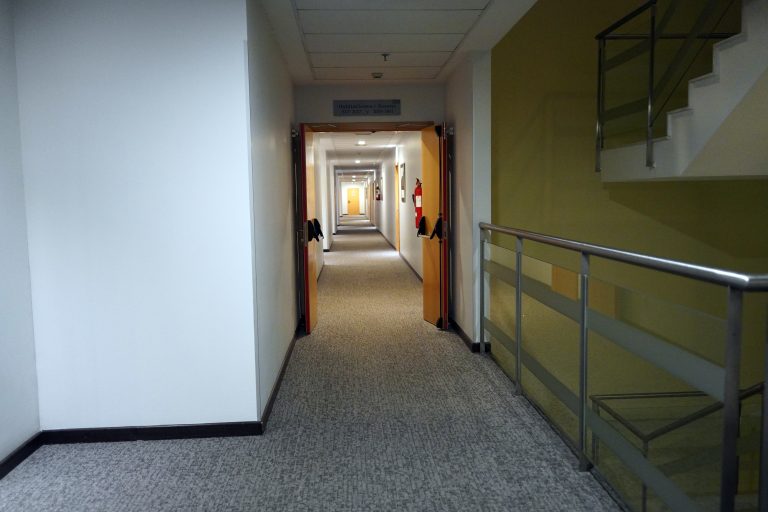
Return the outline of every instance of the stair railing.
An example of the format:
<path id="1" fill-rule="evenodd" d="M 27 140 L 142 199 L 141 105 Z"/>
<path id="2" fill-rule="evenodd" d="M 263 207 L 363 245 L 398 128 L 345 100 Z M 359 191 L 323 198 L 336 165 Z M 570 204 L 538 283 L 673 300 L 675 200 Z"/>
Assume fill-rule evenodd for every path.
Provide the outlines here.
<path id="1" fill-rule="evenodd" d="M 634 435 L 641 444 L 641 450 L 644 456 L 648 456 L 651 442 L 672 433 L 712 415 L 723 409 L 723 405 L 720 401 L 713 403 L 655 429 L 649 432 L 645 432 L 629 418 L 608 404 L 609 401 L 636 400 L 644 400 L 651 399 L 656 400 L 706 397 L 706 393 L 698 392 L 650 392 L 646 393 L 623 393 L 591 395 L 592 409 L 598 417 L 604 411 L 628 431 Z M 740 409 L 744 401 L 764 392 L 764 382 L 760 382 L 740 391 L 739 396 Z M 645 512 L 647 508 L 647 486 L 642 482 L 641 487 L 641 511 Z M 599 443 L 593 437 L 592 450 L 592 462 L 597 463 L 599 456 Z"/>
<path id="2" fill-rule="evenodd" d="M 602 166 L 602 152 L 605 147 L 605 126 L 607 122 L 645 111 L 645 165 L 649 168 L 655 167 L 654 150 L 654 132 L 655 122 L 690 67 L 704 47 L 703 41 L 727 39 L 737 33 L 714 31 L 735 0 L 702 0 L 701 8 L 688 32 L 666 32 L 672 22 L 681 0 L 668 0 L 668 8 L 659 16 L 659 0 L 649 0 L 596 35 L 598 43 L 597 86 L 597 109 L 595 170 L 600 173 Z M 647 53 L 648 57 L 646 97 L 606 109 L 606 76 L 609 71 Z M 657 48 L 659 40 L 679 40 L 683 42 L 669 64 L 657 78 Z M 649 16 L 647 30 L 639 33 L 620 33 L 622 29 L 647 12 Z M 609 41 L 639 41 L 637 44 L 610 58 L 606 55 Z M 724 9 L 719 6 L 723 1 L 727 4 Z M 697 51 L 695 47 L 697 42 L 701 43 Z M 667 100 L 657 101 L 665 95 Z"/>
<path id="3" fill-rule="evenodd" d="M 559 426 L 554 416 L 544 413 L 578 456 L 580 470 L 587 471 L 595 464 L 588 446 L 588 434 L 610 449 L 633 474 L 672 510 L 698 510 L 702 507 L 619 430 L 589 407 L 589 377 L 595 371 L 615 368 L 616 362 L 589 361 L 590 339 L 599 335 L 603 346 L 614 347 L 686 385 L 696 393 L 705 394 L 722 404 L 722 428 L 718 470 L 720 511 L 734 512 L 739 485 L 739 452 L 742 392 L 740 388 L 745 295 L 768 292 L 768 274 L 748 274 L 703 266 L 486 223 L 480 223 L 480 353 L 486 353 L 488 339 L 493 339 L 491 354 L 496 357 L 497 347 L 518 392 L 536 406 L 531 390 L 546 390 L 561 411 L 567 411 L 575 417 L 578 432 L 573 441 Z M 641 325 L 625 320 L 621 314 L 609 314 L 593 301 L 591 287 L 601 282 L 592 275 L 591 266 L 595 260 L 602 266 L 607 259 L 627 267 L 648 269 L 663 274 L 681 276 L 693 281 L 714 284 L 724 288 L 727 307 L 726 319 L 716 318 L 719 335 L 715 340 L 722 345 L 722 362 L 716 362 L 690 349 L 684 348 L 659 333 L 652 319 Z M 522 309 L 532 308 L 533 302 L 578 324 L 578 360 L 565 370 L 544 357 L 561 345 L 540 346 L 539 342 L 524 334 L 526 327 L 539 326 L 547 320 Z M 554 277 L 556 265 L 542 260 L 528 268 L 523 251 L 524 241 L 565 250 L 580 261 L 579 272 L 572 274 L 577 281 L 567 294 L 559 292 L 542 277 L 542 265 L 549 266 Z M 759 498 L 761 510 L 768 510 L 768 396 L 763 392 L 761 426 L 765 441 L 761 443 Z M 523 368 L 537 381 L 525 386 Z M 505 297 L 514 302 L 514 313 L 508 311 Z M 514 335 L 504 327 L 514 318 Z M 568 384 L 569 379 L 577 379 L 577 391 Z M 563 361 L 563 351 L 558 351 L 558 361 Z M 763 375 L 768 374 L 767 359 Z M 495 283 L 503 283 L 498 291 Z"/>

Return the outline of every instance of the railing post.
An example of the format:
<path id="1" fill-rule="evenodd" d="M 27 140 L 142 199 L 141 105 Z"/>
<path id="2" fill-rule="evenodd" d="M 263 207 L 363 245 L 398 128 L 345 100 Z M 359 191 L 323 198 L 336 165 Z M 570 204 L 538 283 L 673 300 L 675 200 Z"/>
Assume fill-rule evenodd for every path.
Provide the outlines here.
<path id="1" fill-rule="evenodd" d="M 764 382 L 763 386 L 762 395 L 761 428 L 760 455 L 759 489 L 758 502 L 758 511 L 763 512 L 768 511 L 768 391 Z M 768 376 L 768 309 L 766 312 L 766 339 L 764 357 L 764 381 Z"/>
<path id="2" fill-rule="evenodd" d="M 588 307 L 589 273 L 590 262 L 588 254 L 581 252 L 580 285 L 581 292 L 580 297 L 580 350 L 579 373 L 579 396 L 580 400 L 579 417 L 579 469 L 586 472 L 590 466 L 586 453 L 587 449 L 587 429 L 586 422 L 588 371 Z"/>
<path id="3" fill-rule="evenodd" d="M 721 512 L 732 512 L 735 508 L 735 500 L 738 490 L 739 463 L 737 448 L 740 418 L 739 408 L 741 341 L 743 291 L 729 286 L 728 291 L 728 302 L 727 325 L 725 355 L 725 367 L 722 458 L 721 479 L 721 495 L 720 508 Z"/>
<path id="4" fill-rule="evenodd" d="M 595 172 L 601 172 L 601 156 L 604 145 L 604 137 L 603 133 L 604 115 L 605 79 L 605 72 L 604 67 L 606 42 L 604 38 L 600 38 L 598 45 L 598 71 L 597 94 L 597 113 L 596 136 L 596 143 Z"/>
<path id="5" fill-rule="evenodd" d="M 651 21 L 650 28 L 649 74 L 648 79 L 648 95 L 647 118 L 646 149 L 646 167 L 650 168 L 654 167 L 653 127 L 654 123 L 653 116 L 654 94 L 655 70 L 656 27 L 656 3 L 654 2 L 650 8 L 650 17 Z"/>
<path id="6" fill-rule="evenodd" d="M 516 367 L 516 391 L 519 395 L 523 393 L 522 382 L 522 262 L 523 240 L 519 235 L 516 239 L 516 261 L 515 314 Z"/>
<path id="7" fill-rule="evenodd" d="M 479 270 L 478 268 L 480 283 L 479 303 L 480 305 L 480 333 L 479 346 L 480 354 L 485 354 L 485 342 L 486 338 L 485 325 L 485 273 L 484 267 L 485 255 L 485 243 L 487 232 L 482 228 L 480 228 L 479 249 Z"/>

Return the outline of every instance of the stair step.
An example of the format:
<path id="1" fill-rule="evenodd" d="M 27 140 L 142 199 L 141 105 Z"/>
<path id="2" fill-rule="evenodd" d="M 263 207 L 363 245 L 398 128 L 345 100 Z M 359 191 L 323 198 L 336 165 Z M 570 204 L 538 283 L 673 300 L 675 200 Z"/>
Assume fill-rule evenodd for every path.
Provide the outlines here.
<path id="1" fill-rule="evenodd" d="M 637 147 L 646 147 L 646 141 L 640 141 L 623 145 L 619 148 L 613 148 L 615 149 L 619 149 Z M 657 137 L 653 139 L 654 144 L 670 140 L 671 138 L 668 134 L 667 136 Z"/>
<path id="2" fill-rule="evenodd" d="M 676 109 L 668 111 L 667 114 L 669 116 L 680 116 L 693 113 L 693 109 L 689 106 L 685 106 L 687 107 L 683 107 Z"/>
<path id="3" fill-rule="evenodd" d="M 728 49 L 743 43 L 747 41 L 747 35 L 745 32 L 741 32 L 727 39 L 718 42 L 713 45 L 713 52 L 720 52 Z"/>
<path id="4" fill-rule="evenodd" d="M 689 80 L 689 85 L 696 87 L 702 87 L 717 83 L 718 83 L 720 78 L 719 74 L 715 72 L 712 72 Z"/>

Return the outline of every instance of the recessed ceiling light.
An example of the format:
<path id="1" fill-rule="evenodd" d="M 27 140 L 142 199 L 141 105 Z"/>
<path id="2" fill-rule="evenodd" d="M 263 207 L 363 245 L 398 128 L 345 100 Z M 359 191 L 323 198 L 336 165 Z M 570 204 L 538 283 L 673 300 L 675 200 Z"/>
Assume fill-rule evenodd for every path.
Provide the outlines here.
<path id="1" fill-rule="evenodd" d="M 358 140 L 356 144 L 358 146 L 362 146 L 366 145 L 366 141 L 364 140 Z"/>
<path id="2" fill-rule="evenodd" d="M 361 160 L 355 160 L 356 165 L 357 164 L 360 164 L 361 162 Z"/>

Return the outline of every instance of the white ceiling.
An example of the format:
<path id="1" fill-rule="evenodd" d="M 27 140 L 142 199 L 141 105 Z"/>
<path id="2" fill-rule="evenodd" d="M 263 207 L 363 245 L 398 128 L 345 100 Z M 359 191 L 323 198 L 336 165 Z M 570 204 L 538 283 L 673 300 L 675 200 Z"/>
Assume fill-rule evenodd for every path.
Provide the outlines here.
<path id="1" fill-rule="evenodd" d="M 368 82 L 409 83 L 442 82 L 467 52 L 491 49 L 536 0 L 262 0 L 294 81 L 298 84 Z M 383 78 L 374 79 L 371 73 L 383 73 Z M 386 62 L 382 54 L 388 54 Z"/>
<path id="2" fill-rule="evenodd" d="M 327 159 L 336 161 L 336 166 L 367 167 L 376 166 L 394 152 L 399 136 L 397 132 L 387 131 L 373 133 L 369 132 L 334 132 L 316 133 L 314 141 L 326 152 Z M 365 141 L 366 145 L 356 145 L 360 141 Z M 360 160 L 359 165 L 355 160 Z"/>

